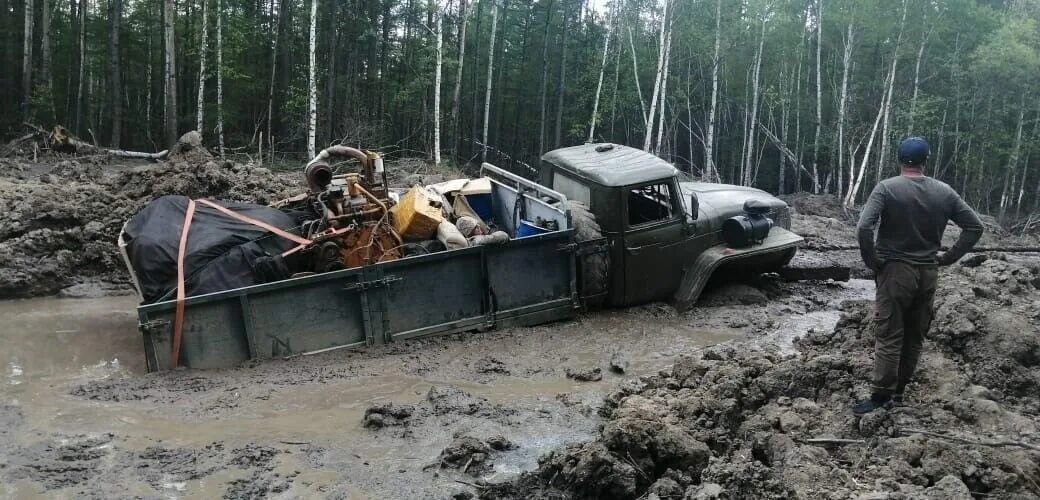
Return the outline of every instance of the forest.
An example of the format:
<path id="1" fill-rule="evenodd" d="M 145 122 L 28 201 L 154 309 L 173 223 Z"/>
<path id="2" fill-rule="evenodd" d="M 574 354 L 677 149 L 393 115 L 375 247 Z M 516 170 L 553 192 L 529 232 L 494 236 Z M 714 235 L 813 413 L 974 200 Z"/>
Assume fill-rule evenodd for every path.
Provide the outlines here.
<path id="1" fill-rule="evenodd" d="M 0 134 L 9 138 L 24 133 L 26 124 L 63 125 L 85 141 L 126 149 L 159 152 L 189 130 L 198 129 L 215 152 L 261 163 L 281 158 L 301 159 L 333 143 L 381 150 L 386 156 L 469 163 L 487 159 L 529 175 L 545 151 L 589 141 L 621 143 L 655 152 L 695 178 L 753 186 L 773 192 L 831 193 L 851 206 L 863 200 L 877 180 L 897 173 L 894 148 L 907 135 L 925 136 L 933 148 L 928 172 L 957 188 L 973 206 L 1006 220 L 1029 215 L 1040 208 L 1040 88 L 1040 0 L 0 0 Z"/>

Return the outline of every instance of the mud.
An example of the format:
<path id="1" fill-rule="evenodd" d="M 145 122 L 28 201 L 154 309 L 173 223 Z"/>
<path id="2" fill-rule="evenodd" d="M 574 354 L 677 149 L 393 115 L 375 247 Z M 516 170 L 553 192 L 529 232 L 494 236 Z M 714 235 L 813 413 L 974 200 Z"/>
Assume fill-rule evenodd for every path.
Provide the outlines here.
<path id="1" fill-rule="evenodd" d="M 711 287 L 693 310 L 680 314 L 665 303 L 603 311 L 553 325 L 420 339 L 356 351 L 338 351 L 223 370 L 145 373 L 132 296 L 112 296 L 128 289 L 113 241 L 123 221 L 150 198 L 173 193 L 262 202 L 299 189 L 298 175 L 215 160 L 193 147 L 165 164 L 119 164 L 106 158 L 32 162 L 0 158 L 0 206 L 9 215 L 0 222 L 0 296 L 62 295 L 0 303 L 0 497 L 153 498 L 163 497 L 502 498 L 1034 498 L 1040 494 L 1040 454 L 1025 447 L 971 444 L 964 441 L 1040 444 L 1040 259 L 1035 255 L 977 254 L 943 271 L 934 322 L 917 381 L 909 389 L 906 405 L 856 420 L 848 408 L 866 394 L 871 360 L 873 282 L 854 251 L 823 251 L 855 242 L 853 222 L 833 199 L 813 198 L 795 203 L 794 228 L 808 239 L 799 257 L 855 266 L 851 281 L 786 281 L 775 275 Z M 417 164 L 390 165 L 392 183 L 433 182 L 445 174 Z M 1021 238 L 992 230 L 983 244 L 1016 244 Z"/>
<path id="2" fill-rule="evenodd" d="M 811 330 L 795 341 L 795 355 L 749 346 L 747 342 L 728 343 L 679 359 L 670 370 L 629 382 L 607 395 L 601 414 L 607 419 L 597 440 L 559 449 L 540 460 L 538 469 L 514 481 L 496 484 L 483 491 L 483 498 L 635 498 L 664 488 L 686 498 L 971 498 L 1033 498 L 1040 494 L 1040 423 L 1037 390 L 1040 385 L 1040 289 L 1034 281 L 1040 274 L 1040 263 L 1018 264 L 996 257 L 977 264 L 952 266 L 942 274 L 936 317 L 915 382 L 908 389 L 907 404 L 855 419 L 848 410 L 853 402 L 867 396 L 872 354 L 872 305 L 867 301 L 843 301 L 841 318 L 831 330 Z"/>

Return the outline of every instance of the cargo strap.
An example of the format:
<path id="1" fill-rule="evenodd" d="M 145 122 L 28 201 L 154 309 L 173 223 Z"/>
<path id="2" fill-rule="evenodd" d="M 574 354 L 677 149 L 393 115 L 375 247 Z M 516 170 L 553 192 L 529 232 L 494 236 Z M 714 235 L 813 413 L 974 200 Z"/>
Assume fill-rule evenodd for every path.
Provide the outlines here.
<path id="1" fill-rule="evenodd" d="M 185 303 L 185 288 L 184 261 L 188 234 L 196 209 L 196 200 L 189 199 L 181 232 L 177 260 L 177 286 L 175 312 L 173 327 L 171 366 L 175 369 L 179 364 L 179 358 L 182 334 Z M 299 245 L 285 252 L 283 256 L 293 253 L 306 246 L 312 244 L 311 240 L 298 236 L 266 223 L 234 212 L 209 200 L 201 199 L 197 201 L 227 216 L 249 224 L 254 225 L 283 238 L 294 242 Z"/>
<path id="2" fill-rule="evenodd" d="M 175 314 L 174 318 L 171 361 L 173 369 L 179 365 L 179 358 L 184 311 L 185 291 L 184 261 L 187 239 L 190 227 L 195 211 L 196 205 L 195 200 L 189 200 L 182 227 L 178 250 L 177 263 L 177 284 Z"/>

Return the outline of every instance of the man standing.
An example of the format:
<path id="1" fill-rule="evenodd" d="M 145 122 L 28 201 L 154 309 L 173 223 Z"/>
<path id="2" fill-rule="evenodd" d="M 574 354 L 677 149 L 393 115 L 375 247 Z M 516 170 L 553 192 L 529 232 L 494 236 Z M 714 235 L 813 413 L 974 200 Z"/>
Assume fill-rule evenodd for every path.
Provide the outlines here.
<path id="1" fill-rule="evenodd" d="M 883 180 L 875 187 L 864 206 L 858 226 L 858 241 L 864 263 L 876 273 L 875 356 L 871 398 L 854 404 L 853 414 L 863 415 L 890 404 L 901 404 L 905 387 L 911 379 L 920 356 L 924 337 L 930 327 L 939 266 L 952 265 L 972 248 L 982 235 L 984 227 L 977 215 L 949 185 L 924 175 L 923 168 L 929 156 L 929 146 L 921 137 L 909 137 L 899 145 L 898 156 L 901 166 L 901 175 Z M 950 219 L 963 230 L 955 245 L 942 255 L 938 255 L 942 236 Z"/>

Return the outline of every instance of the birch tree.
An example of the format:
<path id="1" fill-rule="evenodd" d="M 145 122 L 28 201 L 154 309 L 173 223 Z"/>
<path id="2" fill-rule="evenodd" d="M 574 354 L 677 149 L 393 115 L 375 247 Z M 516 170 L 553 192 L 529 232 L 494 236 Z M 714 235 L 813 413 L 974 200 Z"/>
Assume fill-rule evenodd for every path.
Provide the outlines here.
<path id="1" fill-rule="evenodd" d="M 200 48 L 200 63 L 197 102 L 197 121 L 196 130 L 201 134 L 205 135 L 204 124 L 204 102 L 206 71 L 206 58 L 208 50 L 208 0 L 202 0 L 203 6 Z"/>
<path id="2" fill-rule="evenodd" d="M 492 22 L 491 33 L 488 52 L 488 62 L 484 104 L 482 141 L 483 145 L 481 157 L 482 161 L 486 161 L 488 146 L 488 129 L 492 86 L 494 71 L 494 49 L 497 32 L 498 9 L 499 10 L 498 0 L 492 0 Z"/>
<path id="3" fill-rule="evenodd" d="M 163 0 L 164 46 L 164 58 L 165 62 L 164 69 L 165 95 L 165 125 L 166 142 L 168 147 L 173 147 L 178 140 L 177 119 L 177 108 L 176 53 L 174 25 L 175 15 L 174 0 Z"/>
<path id="4" fill-rule="evenodd" d="M 754 153 L 757 124 L 760 91 L 759 86 L 765 34 L 765 29 L 768 15 L 764 11 L 762 14 L 759 42 L 754 62 L 752 96 L 752 104 L 749 118 L 748 133 L 748 143 L 742 168 L 743 176 L 741 183 L 744 185 L 751 185 L 752 173 L 752 161 Z"/>
<path id="5" fill-rule="evenodd" d="M 669 28 L 665 49 L 664 62 L 664 71 L 662 76 L 660 102 L 660 111 L 658 115 L 658 122 L 656 140 L 654 150 L 654 155 L 660 155 L 663 136 L 665 135 L 665 117 L 667 98 L 667 85 L 671 58 L 670 58 L 672 38 L 671 35 L 671 28 Z"/>
<path id="6" fill-rule="evenodd" d="M 109 52 L 109 105 L 111 113 L 111 145 L 118 150 L 120 144 L 122 117 L 122 80 L 120 60 L 120 29 L 122 14 L 122 0 L 109 0 L 109 21 L 110 25 Z M 47 0 L 43 0 L 45 9 Z"/>
<path id="7" fill-rule="evenodd" d="M 896 40 L 889 73 L 885 83 L 886 90 L 879 110 L 870 133 L 858 173 L 854 181 L 850 174 L 850 187 L 844 199 L 845 205 L 849 207 L 853 206 L 863 181 L 866 169 L 869 164 L 871 153 L 881 119 L 888 111 L 895 80 L 899 49 L 902 37 L 902 28 L 905 23 L 906 15 L 906 0 L 903 1 L 903 13 L 900 25 L 900 33 Z"/>
<path id="8" fill-rule="evenodd" d="M 542 69 L 541 84 L 539 141 L 538 152 L 539 156 L 546 151 L 545 146 L 546 135 L 547 101 L 547 91 L 549 60 L 549 28 L 552 14 L 553 0 L 549 0 L 546 4 L 546 10 L 543 34 Z"/>
<path id="9" fill-rule="evenodd" d="M 562 29 L 562 39 L 560 47 L 560 63 L 558 77 L 557 102 L 555 123 L 554 146 L 559 148 L 562 144 L 562 119 L 565 100 L 568 40 L 570 32 L 569 26 L 570 18 L 566 0 L 561 0 L 561 6 L 563 10 Z M 580 3 L 578 15 L 580 16 Z"/>
<path id="10" fill-rule="evenodd" d="M 457 155 L 461 140 L 459 132 L 460 125 L 459 118 L 459 111 L 461 95 L 461 88 L 463 80 L 463 72 L 465 60 L 466 39 L 467 21 L 466 0 L 459 0 L 459 10 L 460 24 L 458 38 L 458 63 L 454 88 L 451 116 L 451 125 L 453 128 L 453 139 L 456 143 L 456 153 Z M 544 102 L 543 104 L 543 122 L 544 120 Z"/>
<path id="11" fill-rule="evenodd" d="M 714 53 L 712 59 L 712 85 L 710 105 L 704 144 L 706 181 L 720 180 L 714 161 L 714 152 L 716 117 L 718 101 L 719 83 L 721 28 L 721 8 L 722 0 L 716 0 Z"/>
<path id="12" fill-rule="evenodd" d="M 839 176 L 844 170 L 844 135 L 846 108 L 848 99 L 848 84 L 855 37 L 855 33 L 852 22 L 850 20 L 843 40 L 842 79 L 839 101 L 837 123 L 838 145 L 837 151 L 838 155 L 838 166 Z M 844 189 L 841 185 L 841 180 L 839 177 L 838 184 L 838 194 L 840 197 Z M 852 167 L 850 166 L 849 176 L 850 182 L 853 177 Z M 850 162 L 854 162 L 854 158 L 850 158 Z"/>
<path id="13" fill-rule="evenodd" d="M 823 0 L 817 0 L 816 26 L 817 30 L 816 61 L 816 125 L 813 151 L 812 172 L 813 190 L 814 194 L 819 194 L 821 188 L 819 180 L 819 174 L 818 165 L 822 119 L 822 90 L 821 63 L 823 12 Z"/>
<path id="14" fill-rule="evenodd" d="M 433 132 L 433 162 L 435 166 L 440 165 L 441 159 L 440 146 L 441 136 L 440 103 L 442 68 L 442 44 L 443 40 L 442 31 L 442 20 L 443 16 L 439 9 L 435 9 L 435 46 L 436 54 L 435 77 L 433 96 L 434 101 L 433 106 L 433 119 L 434 123 Z"/>
<path id="15" fill-rule="evenodd" d="M 217 40 L 217 58 L 216 62 L 217 84 L 217 129 L 219 153 L 222 161 L 225 157 L 224 129 L 223 108 L 223 19 L 222 0 L 217 0 L 217 30 L 216 34 Z M 312 83 L 312 100 L 314 95 L 314 86 Z"/>
<path id="16" fill-rule="evenodd" d="M 876 172 L 876 182 L 880 182 L 882 175 L 883 167 L 889 160 L 888 156 L 891 139 L 888 134 L 890 122 L 890 112 L 894 92 L 896 71 L 899 59 L 898 55 L 903 38 L 907 11 L 908 0 L 903 0 L 903 11 L 899 27 L 899 33 L 897 37 L 896 44 L 893 55 L 889 81 L 883 107 L 884 113 L 881 140 L 881 149 L 879 154 Z"/>
<path id="17" fill-rule="evenodd" d="M 664 69 L 664 60 L 666 45 L 667 28 L 669 0 L 664 0 L 661 19 L 660 34 L 657 68 L 655 75 L 655 82 L 650 107 L 649 113 L 647 117 L 645 129 L 643 151 L 650 151 L 653 132 L 653 127 Z"/>
<path id="18" fill-rule="evenodd" d="M 308 71 L 308 93 L 309 97 L 308 104 L 307 143 L 307 153 L 309 158 L 313 158 L 316 154 L 316 134 L 317 100 L 316 63 L 316 41 L 317 19 L 317 0 L 311 0 L 310 19 Z"/>
<path id="19" fill-rule="evenodd" d="M 52 3 L 48 0 L 42 0 L 41 11 L 41 72 L 40 77 L 46 98 L 47 110 L 53 118 L 55 97 L 53 94 L 52 75 L 51 68 L 52 61 L 51 38 L 51 13 Z"/>
<path id="20" fill-rule="evenodd" d="M 610 43 L 613 33 L 613 15 L 608 12 L 608 21 L 604 39 L 602 55 L 599 73 L 596 90 L 593 102 L 593 106 L 588 137 L 588 142 L 593 142 L 594 140 L 599 103 L 609 49 Z"/>
<path id="21" fill-rule="evenodd" d="M 34 5 L 33 0 L 25 0 L 25 13 L 23 31 L 23 53 L 22 76 L 22 91 L 23 95 L 22 114 L 26 121 L 30 121 L 30 109 L 32 97 L 33 81 L 33 49 Z"/>
<path id="22" fill-rule="evenodd" d="M 76 108 L 74 115 L 75 129 L 78 133 L 81 129 L 83 107 L 82 103 L 84 86 L 84 68 L 86 64 L 85 35 L 86 31 L 85 27 L 86 11 L 88 8 L 88 0 L 79 0 L 78 19 L 78 68 L 76 98 L 75 100 Z"/>

